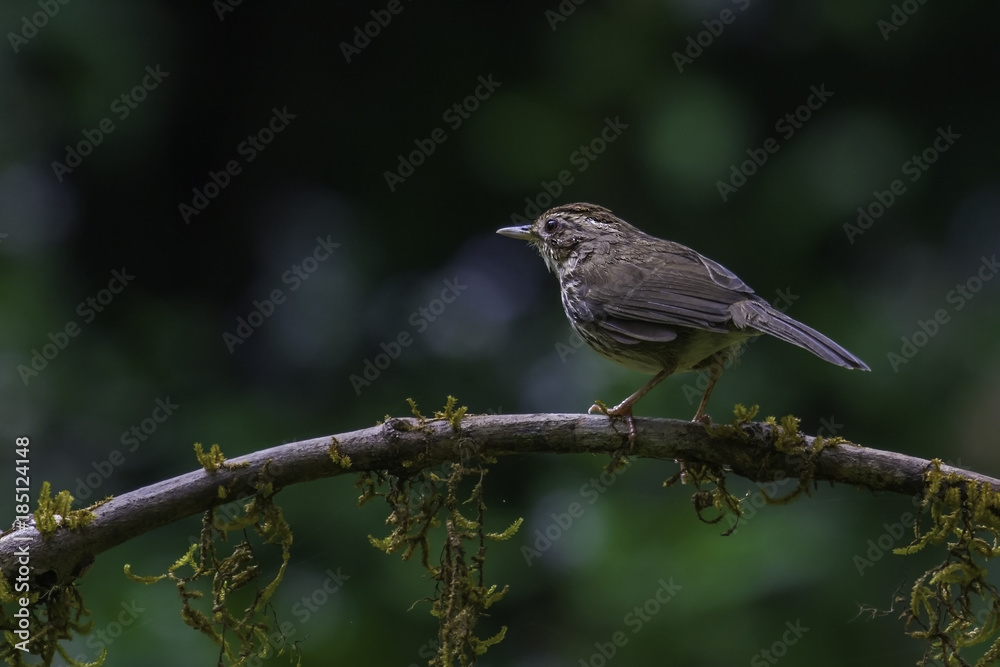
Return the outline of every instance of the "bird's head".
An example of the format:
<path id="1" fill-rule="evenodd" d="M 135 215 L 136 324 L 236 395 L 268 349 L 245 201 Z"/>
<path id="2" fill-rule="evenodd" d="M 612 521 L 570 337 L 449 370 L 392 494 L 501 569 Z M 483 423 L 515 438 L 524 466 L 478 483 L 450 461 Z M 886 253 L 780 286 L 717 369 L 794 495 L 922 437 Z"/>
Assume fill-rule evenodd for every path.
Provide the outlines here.
<path id="1" fill-rule="evenodd" d="M 588 252 L 605 252 L 620 239 L 627 228 L 634 229 L 605 208 L 587 203 L 575 203 L 555 207 L 544 212 L 532 224 L 502 228 L 497 233 L 506 236 L 527 241 L 538 249 L 549 270 L 561 276 L 561 270 L 573 264 L 581 255 L 581 245 Z"/>

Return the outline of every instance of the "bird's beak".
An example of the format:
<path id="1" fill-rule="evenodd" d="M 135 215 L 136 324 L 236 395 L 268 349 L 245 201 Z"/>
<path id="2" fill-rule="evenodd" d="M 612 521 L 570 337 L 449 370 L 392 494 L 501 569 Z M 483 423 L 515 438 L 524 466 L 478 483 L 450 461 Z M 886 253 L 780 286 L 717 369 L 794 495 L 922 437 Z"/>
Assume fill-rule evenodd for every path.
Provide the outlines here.
<path id="1" fill-rule="evenodd" d="M 537 240 L 531 225 L 524 225 L 522 226 L 516 226 L 501 228 L 495 233 L 516 239 L 523 240 L 531 242 Z"/>

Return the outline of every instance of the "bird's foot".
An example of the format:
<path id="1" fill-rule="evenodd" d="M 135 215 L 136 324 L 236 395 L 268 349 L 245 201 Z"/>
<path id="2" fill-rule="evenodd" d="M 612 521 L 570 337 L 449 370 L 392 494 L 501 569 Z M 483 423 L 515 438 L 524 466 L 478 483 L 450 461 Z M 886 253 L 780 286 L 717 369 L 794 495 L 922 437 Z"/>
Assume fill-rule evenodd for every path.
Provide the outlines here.
<path id="1" fill-rule="evenodd" d="M 613 421 L 619 418 L 625 418 L 628 428 L 628 434 L 629 452 L 633 450 L 636 439 L 636 433 L 632 410 L 632 404 L 627 400 L 612 408 L 608 408 L 604 402 L 598 398 L 593 405 L 587 410 L 589 414 L 601 413 L 608 417 Z"/>

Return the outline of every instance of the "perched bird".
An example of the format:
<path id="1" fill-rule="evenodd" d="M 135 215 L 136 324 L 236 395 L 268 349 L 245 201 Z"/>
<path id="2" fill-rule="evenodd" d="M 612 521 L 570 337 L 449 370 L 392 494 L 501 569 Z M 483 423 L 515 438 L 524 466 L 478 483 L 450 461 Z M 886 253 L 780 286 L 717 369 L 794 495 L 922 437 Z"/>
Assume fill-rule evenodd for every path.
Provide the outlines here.
<path id="1" fill-rule="evenodd" d="M 828 362 L 850 369 L 871 370 L 863 361 L 824 335 L 778 311 L 725 267 L 685 246 L 651 236 L 615 216 L 610 210 L 587 202 L 557 206 L 543 213 L 533 224 L 499 229 L 498 234 L 527 241 L 537 248 L 550 271 L 558 276 L 563 307 L 573 329 L 598 353 L 628 367 L 654 376 L 649 382 L 619 404 L 607 410 L 599 401 L 588 410 L 628 419 L 631 442 L 636 437 L 631 414 L 635 403 L 665 378 L 674 373 L 710 368 L 711 378 L 693 419 L 703 419 L 706 405 L 723 368 L 727 353 L 748 339 L 765 333 L 803 348 Z"/>

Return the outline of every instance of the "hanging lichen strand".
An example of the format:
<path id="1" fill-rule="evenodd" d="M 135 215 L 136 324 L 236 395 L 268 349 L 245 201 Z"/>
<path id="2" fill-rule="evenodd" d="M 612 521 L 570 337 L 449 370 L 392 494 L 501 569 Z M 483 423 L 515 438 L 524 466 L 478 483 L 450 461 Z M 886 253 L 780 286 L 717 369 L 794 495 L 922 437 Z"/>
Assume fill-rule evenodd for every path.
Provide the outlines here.
<path id="1" fill-rule="evenodd" d="M 430 664 L 438 667 L 469 666 L 491 646 L 501 641 L 506 633 L 506 625 L 484 640 L 475 634 L 476 625 L 485 611 L 506 594 L 508 587 L 498 590 L 496 585 L 487 585 L 485 579 L 486 541 L 506 541 L 516 533 L 522 522 L 520 518 L 501 533 L 486 533 L 484 526 L 485 504 L 483 498 L 483 481 L 488 470 L 484 465 L 494 463 L 496 459 L 478 454 L 470 441 L 468 449 L 462 451 L 461 461 L 442 464 L 436 471 L 421 467 L 418 460 L 405 462 L 403 467 L 412 469 L 412 474 L 361 473 L 357 484 L 362 491 L 359 505 L 377 496 L 384 498 L 392 511 L 385 522 L 393 528 L 386 538 L 368 537 L 372 544 L 387 553 L 402 551 L 402 560 L 408 560 L 419 551 L 423 566 L 437 583 L 433 597 L 425 599 L 431 603 L 430 613 L 439 620 L 438 652 Z M 434 419 L 448 419 L 456 433 L 467 408 L 455 409 L 456 399 L 449 396 L 444 411 L 435 412 Z M 432 529 L 440 528 L 445 528 L 438 564 L 430 563 Z M 418 421 L 414 429 L 420 429 L 427 420 L 419 412 L 415 403 L 410 399 L 411 408 Z M 465 500 L 461 500 L 460 487 L 466 478 L 475 480 Z M 460 509 L 462 505 L 471 506 L 474 518 L 467 517 Z"/>

